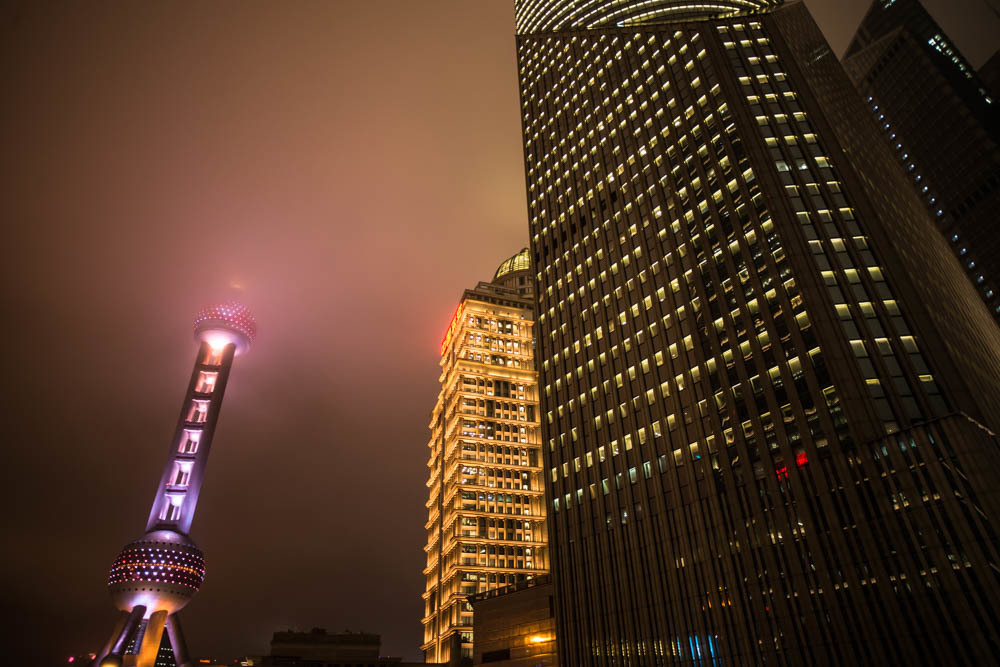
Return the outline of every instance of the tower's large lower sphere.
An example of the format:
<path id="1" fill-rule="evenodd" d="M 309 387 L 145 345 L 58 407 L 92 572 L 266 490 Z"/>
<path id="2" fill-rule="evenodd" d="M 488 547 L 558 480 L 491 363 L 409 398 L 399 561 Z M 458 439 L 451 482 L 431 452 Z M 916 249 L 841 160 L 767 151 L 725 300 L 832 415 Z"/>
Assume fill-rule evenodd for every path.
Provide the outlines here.
<path id="1" fill-rule="evenodd" d="M 203 553 L 188 537 L 170 530 L 160 530 L 151 532 L 125 546 L 115 560 L 110 570 L 108 586 L 115 604 L 122 610 L 129 611 L 139 605 L 146 606 L 146 617 L 158 610 L 166 610 L 171 614 L 182 608 L 199 589 L 204 578 L 205 568 Z"/>

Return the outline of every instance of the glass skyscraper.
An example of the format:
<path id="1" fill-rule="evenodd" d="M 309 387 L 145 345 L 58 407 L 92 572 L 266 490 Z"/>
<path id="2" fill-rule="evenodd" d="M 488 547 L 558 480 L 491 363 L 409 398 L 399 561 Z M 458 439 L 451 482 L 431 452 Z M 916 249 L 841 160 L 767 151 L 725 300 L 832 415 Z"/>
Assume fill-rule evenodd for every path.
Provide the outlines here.
<path id="1" fill-rule="evenodd" d="M 1000 426 L 1000 333 L 803 4 L 739 0 L 698 3 L 675 0 L 519 0 L 515 10 L 532 259 L 536 275 L 541 437 L 550 504 L 549 531 L 560 660 L 567 665 L 738 664 L 982 664 L 1000 657 L 997 430 Z"/>

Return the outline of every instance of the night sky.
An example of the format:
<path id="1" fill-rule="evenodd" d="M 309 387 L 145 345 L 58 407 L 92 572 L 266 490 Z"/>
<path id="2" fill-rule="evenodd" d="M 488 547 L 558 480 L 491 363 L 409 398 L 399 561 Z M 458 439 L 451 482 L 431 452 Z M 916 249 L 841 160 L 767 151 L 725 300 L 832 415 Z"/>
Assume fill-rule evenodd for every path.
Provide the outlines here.
<path id="1" fill-rule="evenodd" d="M 419 658 L 428 419 L 437 391 L 439 343 L 463 288 L 491 277 L 496 265 L 528 243 L 514 49 L 512 0 L 116 2 L 74 3 L 36 0 L 0 3 L 0 209 L 2 213 L 4 525 L 3 612 L 18 619 L 4 626 L 3 663 L 52 666 L 103 644 L 116 616 L 105 587 L 108 567 L 121 546 L 142 534 L 196 352 L 190 329 L 195 311 L 221 298 L 240 297 L 256 311 L 260 332 L 256 348 L 234 365 L 192 533 L 208 560 L 207 582 L 182 616 L 192 654 L 222 657 L 266 652 L 273 630 L 319 626 L 382 633 L 384 654 Z M 928 6 L 976 67 L 997 47 L 1000 21 L 985 0 L 928 0 Z M 865 0 L 809 0 L 809 5 L 839 55 L 868 4 Z"/>

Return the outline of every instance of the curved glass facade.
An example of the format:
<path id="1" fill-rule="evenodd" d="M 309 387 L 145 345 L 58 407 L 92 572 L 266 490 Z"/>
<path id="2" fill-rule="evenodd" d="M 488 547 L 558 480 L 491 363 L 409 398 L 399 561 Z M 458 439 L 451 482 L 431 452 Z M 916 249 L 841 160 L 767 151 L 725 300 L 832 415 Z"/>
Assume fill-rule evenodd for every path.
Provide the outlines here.
<path id="1" fill-rule="evenodd" d="M 779 5 L 782 0 L 712 0 L 705 2 L 685 0 L 646 0 L 642 1 L 608 0 L 520 0 L 514 4 L 517 34 L 586 29 L 601 27 L 622 27 L 643 24 L 662 23 L 678 20 L 690 20 L 702 18 L 719 18 L 751 13 Z"/>
<path id="2" fill-rule="evenodd" d="M 504 261 L 498 268 L 494 276 L 494 281 L 508 274 L 531 269 L 530 254 L 528 248 L 524 248 L 518 253 Z"/>

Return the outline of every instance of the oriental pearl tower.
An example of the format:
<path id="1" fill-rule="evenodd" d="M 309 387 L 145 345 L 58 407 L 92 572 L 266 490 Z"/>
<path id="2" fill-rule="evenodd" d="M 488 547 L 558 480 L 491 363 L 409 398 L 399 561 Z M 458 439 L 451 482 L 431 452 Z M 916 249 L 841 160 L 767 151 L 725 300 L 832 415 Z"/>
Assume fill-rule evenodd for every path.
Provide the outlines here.
<path id="1" fill-rule="evenodd" d="M 177 614 L 200 588 L 205 572 L 203 553 L 188 536 L 193 518 L 224 393 L 234 358 L 249 351 L 256 335 L 256 322 L 251 312 L 244 305 L 230 302 L 203 310 L 195 319 L 194 334 L 200 345 L 166 463 L 155 495 L 144 535 L 123 548 L 111 566 L 108 585 L 113 600 L 121 612 L 110 638 L 93 663 L 102 667 L 153 667 L 160 648 L 163 632 L 167 632 L 176 665 L 182 667 L 190 665 Z"/>

